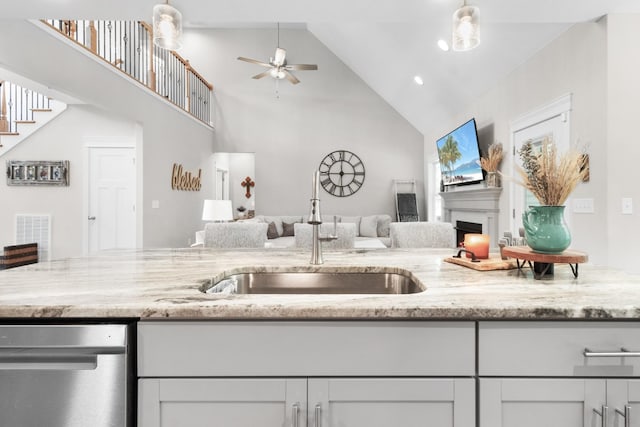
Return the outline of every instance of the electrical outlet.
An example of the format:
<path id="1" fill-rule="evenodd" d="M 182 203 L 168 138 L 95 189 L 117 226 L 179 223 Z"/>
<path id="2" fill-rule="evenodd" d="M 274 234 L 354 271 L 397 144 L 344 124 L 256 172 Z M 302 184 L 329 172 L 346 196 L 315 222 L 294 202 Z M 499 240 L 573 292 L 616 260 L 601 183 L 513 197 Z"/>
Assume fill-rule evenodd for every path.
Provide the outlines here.
<path id="1" fill-rule="evenodd" d="M 633 209 L 632 198 L 622 198 L 622 214 L 629 215 L 633 214 Z"/>
<path id="2" fill-rule="evenodd" d="M 583 198 L 579 199 L 573 199 L 573 213 L 594 213 L 594 198 Z"/>

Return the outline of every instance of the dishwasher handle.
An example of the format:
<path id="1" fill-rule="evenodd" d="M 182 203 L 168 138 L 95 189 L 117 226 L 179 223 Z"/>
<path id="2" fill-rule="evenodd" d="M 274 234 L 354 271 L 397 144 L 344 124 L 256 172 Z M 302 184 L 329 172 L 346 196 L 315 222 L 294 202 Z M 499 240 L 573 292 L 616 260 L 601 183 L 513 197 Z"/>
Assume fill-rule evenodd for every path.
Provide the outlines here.
<path id="1" fill-rule="evenodd" d="M 98 368 L 98 357 L 101 355 L 116 355 L 125 354 L 126 347 L 92 347 L 70 346 L 16 347 L 6 347 L 0 347 L 0 371 L 15 370 L 94 370 Z"/>

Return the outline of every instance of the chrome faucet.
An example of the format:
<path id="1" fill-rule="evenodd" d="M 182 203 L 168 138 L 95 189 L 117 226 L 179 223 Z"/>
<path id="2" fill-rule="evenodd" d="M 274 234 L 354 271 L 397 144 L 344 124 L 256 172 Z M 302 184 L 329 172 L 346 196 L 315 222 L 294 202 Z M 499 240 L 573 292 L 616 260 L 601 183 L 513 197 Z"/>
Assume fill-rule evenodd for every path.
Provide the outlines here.
<path id="1" fill-rule="evenodd" d="M 334 215 L 334 225 L 333 234 L 325 235 L 321 235 L 319 227 L 322 223 L 322 219 L 320 211 L 319 186 L 319 171 L 315 171 L 313 176 L 311 205 L 310 214 L 307 223 L 312 225 L 312 250 L 310 263 L 313 265 L 318 265 L 323 264 L 322 247 L 321 242 L 336 240 L 337 238 L 337 217 Z"/>

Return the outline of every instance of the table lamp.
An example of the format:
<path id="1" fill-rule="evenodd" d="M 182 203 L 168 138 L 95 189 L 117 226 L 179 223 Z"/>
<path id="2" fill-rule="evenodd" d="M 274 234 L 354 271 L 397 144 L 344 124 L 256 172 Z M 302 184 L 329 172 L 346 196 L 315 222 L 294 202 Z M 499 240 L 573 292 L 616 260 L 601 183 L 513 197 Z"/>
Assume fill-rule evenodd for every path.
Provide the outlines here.
<path id="1" fill-rule="evenodd" d="M 205 200 L 204 203 L 202 215 L 202 221 L 219 222 L 233 221 L 232 204 L 230 200 Z"/>

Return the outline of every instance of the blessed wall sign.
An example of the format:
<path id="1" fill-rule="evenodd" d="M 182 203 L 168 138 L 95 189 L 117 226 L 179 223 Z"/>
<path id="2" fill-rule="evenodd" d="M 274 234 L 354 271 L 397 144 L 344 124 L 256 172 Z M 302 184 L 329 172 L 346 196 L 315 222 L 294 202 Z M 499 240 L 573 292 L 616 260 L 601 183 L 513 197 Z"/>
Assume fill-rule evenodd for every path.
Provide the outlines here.
<path id="1" fill-rule="evenodd" d="M 200 191 L 201 187 L 201 169 L 198 168 L 197 175 L 187 171 L 183 171 L 183 165 L 174 163 L 173 168 L 171 182 L 171 186 L 173 190 L 190 191 Z"/>

